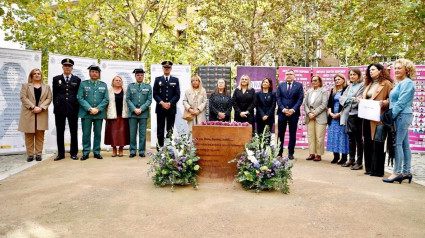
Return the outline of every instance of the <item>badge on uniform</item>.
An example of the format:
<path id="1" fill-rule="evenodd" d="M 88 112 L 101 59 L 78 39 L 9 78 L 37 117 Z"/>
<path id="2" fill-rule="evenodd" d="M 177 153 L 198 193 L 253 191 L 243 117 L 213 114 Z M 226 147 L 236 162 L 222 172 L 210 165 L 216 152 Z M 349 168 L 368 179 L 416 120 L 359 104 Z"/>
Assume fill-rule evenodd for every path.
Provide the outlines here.
<path id="1" fill-rule="evenodd" d="M 176 85 L 176 83 L 170 83 L 171 87 L 172 86 Z"/>
<path id="2" fill-rule="evenodd" d="M 61 85 L 62 81 L 60 80 L 59 79 L 58 84 Z"/>
<path id="3" fill-rule="evenodd" d="M 160 81 L 159 84 L 159 86 L 162 86 L 162 81 Z"/>
<path id="4" fill-rule="evenodd" d="M 105 89 L 105 87 L 99 87 L 99 89 Z"/>
<path id="5" fill-rule="evenodd" d="M 149 89 L 144 89 L 141 91 L 149 91 Z"/>

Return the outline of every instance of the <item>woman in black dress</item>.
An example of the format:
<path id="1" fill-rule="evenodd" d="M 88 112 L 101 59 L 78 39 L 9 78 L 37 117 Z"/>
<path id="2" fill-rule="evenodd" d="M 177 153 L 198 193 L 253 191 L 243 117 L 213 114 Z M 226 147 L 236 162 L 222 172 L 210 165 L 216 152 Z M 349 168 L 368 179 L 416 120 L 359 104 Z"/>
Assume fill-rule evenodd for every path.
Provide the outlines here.
<path id="1" fill-rule="evenodd" d="M 270 131 L 272 130 L 275 120 L 274 119 L 276 104 L 276 95 L 273 89 L 272 80 L 268 78 L 263 78 L 261 85 L 261 91 L 257 92 L 256 97 L 257 103 L 256 110 L 257 132 L 262 134 L 264 129 L 266 125 L 268 126 Z"/>
<path id="2" fill-rule="evenodd" d="M 232 99 L 233 107 L 235 111 L 235 121 L 240 122 L 247 122 L 251 124 L 254 132 L 254 109 L 256 105 L 256 97 L 255 90 L 251 86 L 251 82 L 249 76 L 243 74 L 240 79 L 238 87 L 234 91 Z"/>
<path id="3" fill-rule="evenodd" d="M 209 121 L 230 121 L 230 115 L 232 107 L 231 97 L 229 95 L 226 88 L 226 84 L 224 80 L 225 79 L 218 79 L 217 82 L 215 90 L 213 94 L 211 94 L 209 101 Z"/>

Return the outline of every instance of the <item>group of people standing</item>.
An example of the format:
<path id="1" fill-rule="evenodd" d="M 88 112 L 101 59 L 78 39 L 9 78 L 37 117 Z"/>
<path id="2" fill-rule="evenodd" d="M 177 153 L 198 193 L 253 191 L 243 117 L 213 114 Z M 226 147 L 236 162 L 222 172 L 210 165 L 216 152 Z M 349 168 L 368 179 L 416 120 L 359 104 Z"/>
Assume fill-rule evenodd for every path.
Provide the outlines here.
<path id="1" fill-rule="evenodd" d="M 200 77 L 196 75 L 191 78 L 191 86 L 184 94 L 183 105 L 186 113 L 191 115 L 186 120 L 190 129 L 206 120 L 206 111 L 209 107 L 209 121 L 230 121 L 233 107 L 235 121 L 251 123 L 254 132 L 256 123 L 258 133 L 262 133 L 266 127 L 273 128 L 275 121 L 276 104 L 278 119 L 279 156 L 283 155 L 283 147 L 286 129 L 289 127 L 288 158 L 293 160 L 299 117 L 303 106 L 308 137 L 309 155 L 306 160 L 321 161 L 325 150 L 324 145 L 326 129 L 328 127 L 327 150 L 334 153 L 332 163 L 360 171 L 365 165 L 365 175 L 384 177 L 385 141 L 375 139 L 375 131 L 381 122 L 358 118 L 358 106 L 361 99 L 379 101 L 381 108 L 381 115 L 389 109 L 395 124 L 395 162 L 393 174 L 383 182 L 400 182 L 405 179 L 412 180 L 410 169 L 411 154 L 408 136 L 408 128 L 412 120 L 412 106 L 415 87 L 412 81 L 416 76 L 415 66 L 410 60 L 400 59 L 394 63 L 395 76 L 398 82 L 394 88 L 394 83 L 387 70 L 380 64 L 375 63 L 368 66 L 365 79 L 359 69 L 353 67 L 349 72 L 349 83 L 343 74 L 334 75 L 334 85 L 330 93 L 323 86 L 323 79 L 318 75 L 312 75 L 311 80 L 311 87 L 304 93 L 303 85 L 295 80 L 295 72 L 290 69 L 285 72 L 285 81 L 280 83 L 274 93 L 272 80 L 266 77 L 262 80 L 260 92 L 256 92 L 251 86 L 251 81 L 249 75 L 242 75 L 232 97 L 227 90 L 225 79 L 217 80 L 215 89 L 208 99 Z M 171 137 L 177 111 L 176 106 L 180 99 L 179 79 L 170 75 L 173 65 L 171 61 L 162 62 L 163 75 L 155 79 L 153 90 L 149 84 L 144 83 L 144 69 L 134 69 L 136 82 L 129 84 L 127 89 L 123 89 L 123 79 L 119 76 L 115 76 L 109 89 L 105 83 L 99 80 L 101 68 L 93 65 L 88 68 L 90 79 L 83 81 L 71 73 L 74 63 L 71 59 L 67 58 L 62 61 L 63 74 L 54 77 L 52 82 L 53 96 L 48 85 L 43 84 L 41 72 L 38 68 L 31 71 L 27 83 L 22 85 L 21 94 L 22 107 L 19 130 L 25 132 L 25 140 L 28 156 L 27 161 L 34 160 L 34 142 L 36 159 L 40 162 L 44 136 L 44 131 L 48 129 L 48 107 L 53 99 L 57 139 L 58 154 L 55 161 L 65 158 L 64 138 L 65 122 L 68 121 L 71 136 L 70 157 L 78 161 L 78 118 L 80 116 L 83 134 L 83 147 L 81 160 L 88 160 L 91 149 L 91 130 L 94 132 L 93 149 L 94 157 L 100 160 L 100 136 L 103 120 L 106 118 L 105 143 L 113 148 L 112 156 L 123 156 L 123 147 L 130 144 L 130 157 L 145 156 L 146 146 L 146 131 L 152 97 L 156 101 L 157 127 L 157 150 L 164 145 L 164 135 Z M 137 133 L 139 146 L 137 148 Z"/>

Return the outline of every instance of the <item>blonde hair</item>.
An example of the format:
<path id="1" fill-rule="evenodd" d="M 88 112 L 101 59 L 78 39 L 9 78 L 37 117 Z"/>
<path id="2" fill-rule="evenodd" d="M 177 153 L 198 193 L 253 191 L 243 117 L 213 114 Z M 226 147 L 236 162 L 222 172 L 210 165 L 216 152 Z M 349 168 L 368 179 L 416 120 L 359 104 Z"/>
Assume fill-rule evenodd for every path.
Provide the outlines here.
<path id="1" fill-rule="evenodd" d="M 395 64 L 400 63 L 404 68 L 405 66 L 407 77 L 408 77 L 412 80 L 414 80 L 416 77 L 416 68 L 412 61 L 411 61 L 407 59 L 399 59 L 394 62 L 394 67 L 395 65 Z"/>
<path id="2" fill-rule="evenodd" d="M 191 88 L 193 91 L 196 90 L 202 91 L 203 87 L 202 85 L 202 81 L 200 77 L 201 76 L 195 75 L 193 77 L 192 75 L 191 82 L 192 82 L 195 78 L 196 79 L 199 81 L 199 85 L 198 89 L 194 89 L 192 85 L 192 83 L 190 84 Z"/>
<path id="3" fill-rule="evenodd" d="M 247 79 L 248 83 L 247 88 L 249 91 L 251 88 L 251 80 L 249 76 L 247 75 L 242 75 L 239 81 L 238 87 L 236 87 L 240 90 L 242 89 L 241 86 L 241 82 L 243 78 Z"/>
<path id="4" fill-rule="evenodd" d="M 342 84 L 342 89 L 346 87 L 347 87 L 348 83 L 347 85 L 347 80 L 343 74 L 337 74 L 333 77 L 335 83 L 335 81 L 335 79 L 338 77 L 343 79 L 344 81 L 343 86 Z M 337 88 L 336 85 L 334 82 L 334 86 L 332 92 L 334 94 L 338 93 L 337 92 Z"/>
<path id="5" fill-rule="evenodd" d="M 113 86 L 114 80 L 116 77 L 120 78 L 123 83 L 123 81 L 122 77 L 118 76 L 120 75 L 115 75 L 117 76 L 114 76 L 111 82 L 111 85 L 113 88 L 114 84 Z"/>
<path id="6" fill-rule="evenodd" d="M 32 78 L 36 71 L 39 71 L 41 76 L 41 83 L 44 84 L 43 79 L 42 71 L 40 69 L 36 68 L 35 68 L 31 70 L 28 77 L 28 83 L 33 83 L 33 79 Z"/>

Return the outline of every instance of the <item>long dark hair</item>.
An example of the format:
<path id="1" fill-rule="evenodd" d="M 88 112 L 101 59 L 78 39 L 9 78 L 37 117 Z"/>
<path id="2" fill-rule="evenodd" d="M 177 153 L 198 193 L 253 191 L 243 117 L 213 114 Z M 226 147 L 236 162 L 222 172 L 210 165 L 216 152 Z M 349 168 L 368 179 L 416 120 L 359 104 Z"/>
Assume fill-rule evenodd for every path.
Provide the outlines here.
<path id="1" fill-rule="evenodd" d="M 266 79 L 269 83 L 270 87 L 269 88 L 269 92 L 273 92 L 273 84 L 271 79 L 266 77 L 266 78 L 263 79 L 261 83 L 261 90 L 263 90 L 262 82 L 263 83 Z"/>
<path id="2" fill-rule="evenodd" d="M 381 82 L 385 80 L 389 80 L 392 84 L 393 81 L 389 74 L 389 73 L 384 67 L 384 66 L 378 63 L 373 63 L 369 65 L 366 72 L 365 85 L 366 86 L 367 86 L 373 82 L 373 80 L 370 74 L 370 68 L 374 66 L 380 71 L 380 73 L 378 77 L 378 81 Z"/>
<path id="3" fill-rule="evenodd" d="M 229 93 L 227 91 L 226 81 L 223 79 L 218 79 L 216 83 L 216 86 L 213 94 L 215 95 L 219 95 L 220 94 L 219 91 L 218 86 L 218 82 L 219 80 L 223 80 L 225 84 L 224 91 L 223 89 L 223 93 L 225 96 L 229 96 Z"/>

